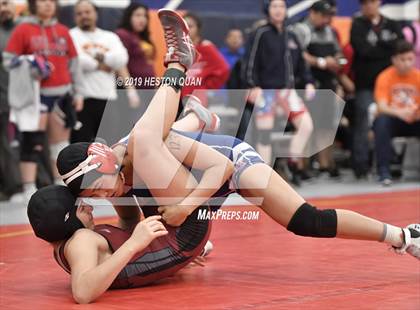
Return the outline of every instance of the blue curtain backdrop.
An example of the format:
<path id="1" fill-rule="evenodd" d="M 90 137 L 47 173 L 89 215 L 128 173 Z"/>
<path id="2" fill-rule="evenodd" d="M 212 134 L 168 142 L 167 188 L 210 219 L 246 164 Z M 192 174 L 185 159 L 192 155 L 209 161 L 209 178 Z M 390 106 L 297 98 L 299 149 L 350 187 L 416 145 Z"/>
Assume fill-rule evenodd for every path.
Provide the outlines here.
<path id="1" fill-rule="evenodd" d="M 235 12 L 235 14 L 248 15 L 261 14 L 262 0 L 184 0 L 179 8 L 184 9 L 201 12 L 212 13 L 210 12 L 218 13 L 231 14 L 228 12 Z M 338 8 L 338 15 L 343 16 L 352 16 L 359 8 L 359 0 L 337 0 Z M 168 0 L 132 0 L 132 2 L 140 2 L 145 4 L 152 8 L 160 8 L 164 6 L 168 3 Z M 410 0 L 382 0 L 383 4 L 402 4 Z M 303 1 L 301 0 L 287 0 L 289 7 Z"/>

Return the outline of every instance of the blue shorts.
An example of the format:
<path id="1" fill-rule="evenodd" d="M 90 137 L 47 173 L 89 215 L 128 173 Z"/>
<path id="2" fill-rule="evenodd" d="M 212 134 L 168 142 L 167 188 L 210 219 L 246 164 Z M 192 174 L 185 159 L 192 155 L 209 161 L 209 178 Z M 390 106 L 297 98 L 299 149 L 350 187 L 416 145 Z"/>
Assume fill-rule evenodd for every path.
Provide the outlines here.
<path id="1" fill-rule="evenodd" d="M 250 167 L 256 164 L 265 163 L 261 156 L 257 153 L 253 147 L 247 143 L 234 137 L 225 135 L 217 135 L 195 132 L 194 133 L 177 131 L 178 130 L 172 130 L 172 131 L 184 136 L 200 142 L 209 146 L 230 159 L 234 165 L 234 171 L 231 179 L 222 186 L 212 197 L 226 197 L 230 194 L 239 191 L 239 181 L 243 172 Z M 200 174 L 203 173 L 194 169 L 190 171 L 197 179 L 201 179 Z M 129 135 L 120 140 L 118 144 L 126 144 L 127 146 Z"/>
<path id="2" fill-rule="evenodd" d="M 265 163 L 261 156 L 256 151 L 252 146 L 245 142 L 232 136 L 222 135 L 216 135 L 204 133 L 191 133 L 172 130 L 182 135 L 198 141 L 211 147 L 230 159 L 234 165 L 234 170 L 231 181 L 230 187 L 236 191 L 239 190 L 239 179 L 243 172 L 248 168 L 259 163 Z"/>
<path id="3" fill-rule="evenodd" d="M 54 109 L 56 105 L 63 111 L 64 101 L 65 96 L 47 96 L 41 95 L 40 99 L 41 105 L 41 113 L 51 113 Z"/>
<path id="4" fill-rule="evenodd" d="M 266 115 L 274 115 L 276 106 L 277 105 L 276 100 L 275 90 L 264 90 L 262 96 L 258 102 L 255 104 L 256 108 L 255 113 L 256 111 L 256 116 L 259 117 Z"/>
<path id="5" fill-rule="evenodd" d="M 280 90 L 264 90 L 261 98 L 256 104 L 256 118 L 263 118 L 267 116 L 283 115 L 286 118 L 292 120 L 308 110 L 302 100 L 294 89 L 282 89 Z"/>

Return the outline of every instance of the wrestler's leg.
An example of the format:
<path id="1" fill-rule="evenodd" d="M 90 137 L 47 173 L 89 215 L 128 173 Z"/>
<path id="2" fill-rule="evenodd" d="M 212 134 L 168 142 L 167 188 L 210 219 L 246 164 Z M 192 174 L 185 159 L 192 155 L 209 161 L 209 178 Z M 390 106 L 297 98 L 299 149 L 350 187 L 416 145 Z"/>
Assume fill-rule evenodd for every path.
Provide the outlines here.
<path id="1" fill-rule="evenodd" d="M 189 35 L 188 27 L 183 19 L 177 13 L 167 10 L 159 10 L 159 17 L 163 27 L 168 51 L 165 61 L 168 69 L 164 76 L 170 79 L 169 83 L 164 83 L 156 92 L 145 113 L 135 126 L 130 136 L 127 152 L 132 160 L 134 173 L 142 179 L 157 200 L 159 205 L 173 204 L 188 196 L 196 182 L 189 172 L 169 151 L 164 142 L 173 124 L 177 114 L 180 96 L 180 79 L 185 77 L 184 71 L 192 65 L 195 59 L 195 50 Z M 165 197 L 183 197 L 170 202 L 163 202 Z"/>
<path id="2" fill-rule="evenodd" d="M 157 200 L 159 205 L 163 205 L 174 204 L 180 201 L 188 195 L 196 184 L 194 177 L 189 172 L 171 153 L 163 141 L 173 124 L 177 113 L 180 93 L 170 86 L 163 85 L 159 88 L 154 97 L 145 114 L 139 121 L 130 135 L 128 149 L 128 154 L 132 159 L 134 173 L 142 179 Z M 177 64 L 170 64 L 169 67 L 174 68 L 183 69 Z M 169 197 L 174 197 L 175 199 L 166 200 Z"/>
<path id="3" fill-rule="evenodd" d="M 135 173 L 141 176 L 142 179 L 146 184 L 148 188 L 159 205 L 163 206 L 176 204 L 181 201 L 190 194 L 192 190 L 196 187 L 197 183 L 195 179 L 192 175 L 172 154 L 165 144 L 161 144 L 159 147 L 154 145 L 150 154 L 144 157 L 133 165 Z"/>
<path id="4" fill-rule="evenodd" d="M 264 164 L 257 164 L 245 170 L 240 177 L 239 182 L 241 195 L 245 197 L 261 197 L 263 200 L 261 207 L 267 214 L 284 227 L 288 227 L 289 223 L 296 212 L 306 201 L 297 193 L 276 173 L 268 166 Z M 384 230 L 386 226 L 383 222 L 364 216 L 352 211 L 337 209 L 337 232 L 336 236 L 340 238 L 377 241 L 382 241 L 384 237 Z M 392 237 L 391 240 L 393 246 L 398 247 L 402 246 L 403 242 L 402 230 Z"/>
<path id="5" fill-rule="evenodd" d="M 196 58 L 196 53 L 194 45 L 189 36 L 189 29 L 184 19 L 174 11 L 162 9 L 158 13 L 159 18 L 164 31 L 165 41 L 166 41 L 167 53 L 165 57 L 165 64 L 168 69 L 163 76 L 162 85 L 158 90 L 151 101 L 145 113 L 135 126 L 143 132 L 148 132 L 147 135 L 153 135 L 155 139 L 159 139 L 160 141 L 164 141 L 175 121 L 178 110 L 180 95 L 180 89 L 186 77 L 185 71 L 192 66 Z"/>
<path id="6" fill-rule="evenodd" d="M 240 194 L 245 198 L 251 201 L 253 200 L 250 198 L 263 199 L 261 203 L 261 208 L 278 223 L 286 227 L 297 208 L 306 201 L 285 181 L 267 165 L 262 163 L 259 163 L 247 168 L 241 175 L 239 179 Z"/>
<path id="7" fill-rule="evenodd" d="M 135 126 L 133 131 L 141 131 L 149 134 L 153 134 L 155 138 L 159 138 L 160 141 L 164 140 L 168 134 L 176 118 L 180 97 L 180 91 L 176 91 L 173 87 L 166 85 L 162 85 L 156 92 L 147 109 Z M 175 69 L 184 72 L 185 70 L 179 63 L 172 63 L 168 65 L 168 69 Z"/>
<path id="8" fill-rule="evenodd" d="M 200 120 L 195 113 L 190 113 L 183 118 L 177 121 L 173 124 L 172 129 L 178 130 L 179 131 L 192 132 L 199 131 L 202 129 L 202 125 L 200 121 Z"/>
<path id="9" fill-rule="evenodd" d="M 210 133 L 214 133 L 219 129 L 220 125 L 220 118 L 214 113 L 202 105 L 201 100 L 197 97 L 193 95 L 187 95 L 182 99 L 183 103 L 183 114 L 184 118 L 175 123 L 172 128 L 181 131 L 202 131 Z"/>

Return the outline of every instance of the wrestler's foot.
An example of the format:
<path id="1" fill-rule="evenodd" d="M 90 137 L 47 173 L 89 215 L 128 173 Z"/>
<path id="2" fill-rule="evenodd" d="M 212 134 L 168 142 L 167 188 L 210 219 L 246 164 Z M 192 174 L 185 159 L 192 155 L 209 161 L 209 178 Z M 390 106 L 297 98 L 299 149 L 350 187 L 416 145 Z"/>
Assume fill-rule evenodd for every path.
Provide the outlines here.
<path id="1" fill-rule="evenodd" d="M 198 118 L 200 122 L 200 128 L 203 128 L 205 132 L 211 132 L 209 133 L 216 132 L 220 127 L 220 119 L 217 114 L 213 113 L 206 108 L 201 104 L 201 100 L 197 97 L 193 95 L 188 95 L 183 98 L 184 111 L 183 114 L 184 116 L 191 112 L 193 112 Z"/>
<path id="2" fill-rule="evenodd" d="M 164 34 L 167 47 L 167 52 L 164 63 L 166 67 L 169 63 L 180 63 L 187 71 L 192 65 L 196 58 L 196 50 L 192 41 L 189 35 L 189 29 L 187 24 L 183 18 L 179 14 L 172 10 L 165 9 L 161 9 L 157 12 L 164 30 Z"/>
<path id="3" fill-rule="evenodd" d="M 200 255 L 201 257 L 205 257 L 209 255 L 213 249 L 213 245 L 211 241 L 209 240 L 208 240 L 201 254 Z"/>
<path id="4" fill-rule="evenodd" d="M 401 254 L 407 253 L 406 252 L 420 260 L 420 224 L 412 224 L 407 226 L 407 227 L 403 229 L 404 243 L 402 247 L 398 248 L 393 247 L 396 253 Z"/>

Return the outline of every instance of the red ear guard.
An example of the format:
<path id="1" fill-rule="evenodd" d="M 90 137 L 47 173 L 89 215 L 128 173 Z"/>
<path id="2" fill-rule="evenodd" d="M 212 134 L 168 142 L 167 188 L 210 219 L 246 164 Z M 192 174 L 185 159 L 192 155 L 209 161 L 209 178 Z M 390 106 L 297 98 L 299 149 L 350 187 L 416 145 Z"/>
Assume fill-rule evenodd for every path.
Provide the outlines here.
<path id="1" fill-rule="evenodd" d="M 105 174 L 115 174 L 118 170 L 118 166 L 117 159 L 115 155 L 110 147 L 104 144 L 100 143 L 92 143 L 89 147 L 87 152 L 88 156 L 93 156 L 93 157 L 89 164 L 92 165 L 98 165 L 95 171 Z"/>
<path id="2" fill-rule="evenodd" d="M 62 178 L 67 185 L 80 176 L 84 175 L 90 171 L 95 170 L 100 173 L 105 174 L 114 174 L 118 172 L 119 168 L 117 158 L 113 152 L 111 148 L 104 144 L 95 142 L 91 144 L 88 149 L 87 153 L 88 157 L 75 168 L 71 171 L 64 175 L 62 175 Z"/>

